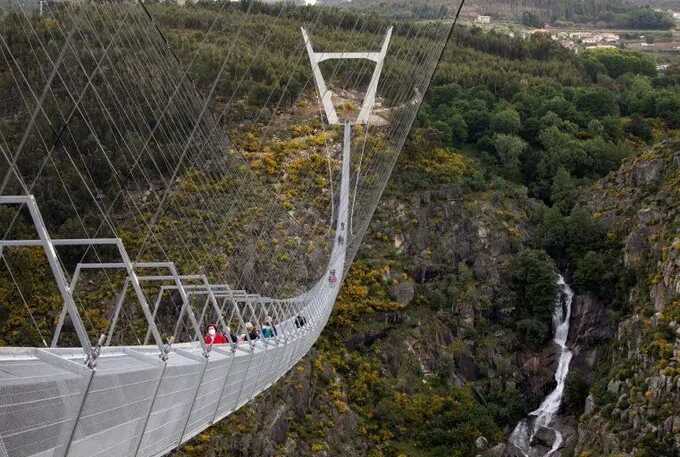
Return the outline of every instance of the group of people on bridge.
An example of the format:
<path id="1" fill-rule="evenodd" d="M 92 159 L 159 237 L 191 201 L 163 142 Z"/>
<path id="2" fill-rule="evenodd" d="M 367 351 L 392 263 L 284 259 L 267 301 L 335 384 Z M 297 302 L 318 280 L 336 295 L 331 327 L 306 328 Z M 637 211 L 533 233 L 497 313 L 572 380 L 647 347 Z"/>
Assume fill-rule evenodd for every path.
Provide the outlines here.
<path id="1" fill-rule="evenodd" d="M 261 338 L 266 339 L 274 338 L 278 336 L 278 331 L 271 317 L 267 316 L 259 329 L 251 322 L 245 322 L 244 331 L 241 335 L 234 334 L 228 326 L 225 332 L 220 332 L 217 324 L 213 323 L 208 324 L 206 328 L 206 333 L 204 336 L 204 341 L 206 345 L 238 344 L 248 341 L 252 342 Z M 305 325 L 306 321 L 303 316 L 298 316 L 295 322 L 297 329 Z"/>

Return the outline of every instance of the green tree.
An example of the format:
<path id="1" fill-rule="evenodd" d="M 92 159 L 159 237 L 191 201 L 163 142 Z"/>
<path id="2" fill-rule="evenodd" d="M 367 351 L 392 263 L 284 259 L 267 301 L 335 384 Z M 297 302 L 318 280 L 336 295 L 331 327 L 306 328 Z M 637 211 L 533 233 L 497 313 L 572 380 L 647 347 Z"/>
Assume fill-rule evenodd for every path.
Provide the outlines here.
<path id="1" fill-rule="evenodd" d="M 650 77 L 639 75 L 629 78 L 625 82 L 626 86 L 622 99 L 623 110 L 625 114 L 635 114 L 649 116 L 654 116 L 655 107 L 654 90 Z"/>
<path id="2" fill-rule="evenodd" d="M 574 286 L 582 290 L 586 290 L 595 293 L 598 297 L 603 297 L 609 292 L 612 281 L 615 281 L 616 273 L 612 268 L 609 257 L 602 253 L 593 251 L 589 251 L 582 257 L 576 260 L 576 269 L 574 275 Z"/>
<path id="3" fill-rule="evenodd" d="M 494 138 L 494 145 L 499 163 L 501 166 L 501 170 L 504 170 L 509 178 L 517 179 L 521 179 L 521 156 L 526 150 L 528 145 L 523 139 L 515 135 L 501 134 L 497 134 Z"/>
<path id="4" fill-rule="evenodd" d="M 595 220 L 587 209 L 581 207 L 577 207 L 567 216 L 562 215 L 558 208 L 551 208 L 544 213 L 540 231 L 541 246 L 554 258 L 570 263 L 575 264 L 576 260 L 582 257 L 589 251 L 598 251 L 606 249 L 608 242 L 606 227 L 599 221 Z"/>
<path id="5" fill-rule="evenodd" d="M 647 121 L 643 118 L 639 116 L 634 116 L 625 127 L 625 131 L 629 134 L 637 137 L 641 139 L 646 142 L 651 142 L 653 138 L 653 132 L 651 127 Z"/>
<path id="6" fill-rule="evenodd" d="M 494 133 L 503 134 L 517 134 L 521 128 L 521 119 L 519 114 L 516 110 L 509 108 L 491 115 L 490 128 Z"/>
<path id="7" fill-rule="evenodd" d="M 522 24 L 528 27 L 538 28 L 542 27 L 543 23 L 538 15 L 528 11 L 524 11 L 522 14 L 521 21 Z"/>
<path id="8" fill-rule="evenodd" d="M 510 264 L 511 276 L 510 289 L 513 295 L 515 307 L 514 316 L 524 331 L 521 335 L 524 342 L 535 347 L 540 347 L 549 338 L 554 304 L 558 295 L 557 275 L 554 262 L 543 250 L 523 250 Z"/>
<path id="9" fill-rule="evenodd" d="M 469 137 L 471 141 L 476 141 L 486 134 L 490 125 L 490 113 L 486 110 L 478 109 L 474 109 L 464 113 L 463 115 L 468 128 Z"/>
<path id="10" fill-rule="evenodd" d="M 439 138 L 442 145 L 450 145 L 452 142 L 452 130 L 446 122 L 440 120 L 433 123 L 432 128 L 437 134 Z"/>
<path id="11" fill-rule="evenodd" d="M 634 29 L 646 29 L 669 30 L 675 26 L 675 21 L 666 11 L 657 11 L 649 7 L 644 7 L 635 9 L 626 13 L 623 17 L 622 25 Z"/>
<path id="12" fill-rule="evenodd" d="M 666 121 L 670 126 L 675 128 L 680 127 L 680 94 L 678 91 L 664 90 L 657 93 L 656 112 L 657 116 Z"/>
<path id="13" fill-rule="evenodd" d="M 581 111 L 596 117 L 601 117 L 618 115 L 619 112 L 618 103 L 614 93 L 604 88 L 595 87 L 580 90 L 577 94 L 575 102 L 577 108 Z"/>
<path id="14" fill-rule="evenodd" d="M 465 120 L 461 114 L 455 113 L 450 117 L 449 122 L 450 127 L 451 131 L 451 138 L 453 145 L 459 145 L 465 142 L 468 138 L 468 126 Z"/>
<path id="15" fill-rule="evenodd" d="M 606 48 L 608 49 L 595 49 L 586 51 L 582 56 L 583 62 L 591 76 L 595 73 L 601 73 L 603 68 L 609 76 L 613 78 L 617 78 L 628 73 L 650 76 L 656 76 L 657 73 L 655 61 L 652 57 L 639 53 Z"/>
<path id="16" fill-rule="evenodd" d="M 564 214 L 568 214 L 574 206 L 577 194 L 577 182 L 564 167 L 560 166 L 553 178 L 551 190 L 551 200 L 560 210 Z"/>
<path id="17" fill-rule="evenodd" d="M 565 119 L 573 121 L 577 120 L 578 114 L 576 108 L 573 103 L 567 100 L 562 96 L 555 96 L 550 99 L 544 104 L 542 108 L 544 112 L 550 112 L 554 113 L 560 117 L 561 119 Z"/>
<path id="18" fill-rule="evenodd" d="M 565 387 L 564 396 L 564 404 L 569 412 L 577 416 L 581 415 L 584 412 L 585 402 L 590 390 L 590 387 L 584 374 L 580 369 L 570 370 Z"/>
<path id="19" fill-rule="evenodd" d="M 608 70 L 606 66 L 594 55 L 588 51 L 582 58 L 582 64 L 587 74 L 593 82 L 598 82 L 602 75 L 608 75 Z"/>

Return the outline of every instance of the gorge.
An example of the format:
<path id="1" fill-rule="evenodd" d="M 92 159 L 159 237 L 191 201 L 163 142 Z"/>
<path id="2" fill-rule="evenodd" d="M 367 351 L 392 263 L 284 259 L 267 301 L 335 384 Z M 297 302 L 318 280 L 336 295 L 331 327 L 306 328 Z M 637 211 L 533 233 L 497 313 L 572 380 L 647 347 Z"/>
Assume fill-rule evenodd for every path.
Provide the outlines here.
<path id="1" fill-rule="evenodd" d="M 531 412 L 529 417 L 521 421 L 515 428 L 510 437 L 510 444 L 521 453 L 519 457 L 554 457 L 564 441 L 562 433 L 555 425 L 554 420 L 559 411 L 561 406 L 570 363 L 573 355 L 571 351 L 567 346 L 574 293 L 561 275 L 558 280 L 559 289 L 559 295 L 556 299 L 553 317 L 554 335 L 553 343 L 559 347 L 559 358 L 557 370 L 555 374 L 556 387 L 535 411 Z M 550 449 L 541 449 L 535 442 L 534 437 L 547 430 L 552 432 L 552 442 Z"/>
<path id="2" fill-rule="evenodd" d="M 680 68 L 674 65 L 661 75 L 650 56 L 617 49 L 598 49 L 575 55 L 539 33 L 523 39 L 470 27 L 456 29 L 354 263 L 347 276 L 327 327 L 311 351 L 279 382 L 225 421 L 198 435 L 173 455 L 184 457 L 679 457 L 680 446 Z M 145 4 L 182 62 L 196 61 L 189 78 L 204 93 L 215 90 L 215 111 L 225 113 L 223 124 L 256 179 L 272 186 L 285 205 L 284 217 L 301 224 L 276 227 L 277 242 L 245 243 L 241 234 L 253 232 L 267 212 L 267 192 L 252 193 L 249 207 L 234 220 L 246 228 L 225 233 L 234 249 L 271 255 L 280 279 L 310 278 L 324 268 L 323 229 L 310 240 L 299 229 L 318 226 L 334 203 L 327 148 L 338 139 L 315 114 L 306 54 L 292 67 L 275 56 L 288 43 L 300 43 L 300 26 L 308 24 L 309 10 L 252 2 L 256 15 L 244 20 L 245 0 L 221 11 L 221 4 Z M 30 322 L 34 316 L 47 337 L 61 306 L 32 250 L 5 250 L 0 262 L 0 346 L 26 346 L 39 337 Z M 212 182 L 198 173 L 199 187 L 186 177 L 174 205 L 180 215 L 192 210 L 190 195 L 198 189 L 239 198 L 244 179 Z M 0 133 L 10 139 L 19 139 L 27 119 L 12 113 L 12 76 L 0 64 L 0 113 Z M 113 293 L 97 293 L 96 285 L 108 283 L 102 272 L 84 281 L 83 300 L 92 298 L 86 317 L 99 327 L 108 325 Z M 40 190 L 51 196 L 45 217 L 62 235 L 81 223 L 58 203 L 60 188 L 55 177 Z M 358 20 L 351 9 L 329 9 L 315 35 L 320 47 L 336 48 L 322 30 L 334 23 L 350 34 Z M 173 214 L 159 221 L 180 231 L 169 243 L 174 252 L 196 236 L 195 227 Z M 33 41 L 19 39 L 23 32 L 5 16 L 1 36 L 8 29 L 18 56 L 31 56 Z M 228 268 L 238 280 L 268 266 L 262 255 L 250 255 L 256 262 L 234 261 Z M 142 315 L 126 308 L 124 325 L 130 339 L 144 331 Z M 175 295 L 161 301 L 167 312 L 161 323 L 170 328 L 180 310 Z M 153 214 L 153 203 L 143 186 L 131 193 L 134 203 Z M 121 85 L 153 74 L 139 72 L 144 61 L 121 74 Z M 219 85 L 212 85 L 220 60 L 235 64 Z M 365 142 L 357 141 L 354 165 L 370 171 L 385 168 L 360 165 Z M 94 173 L 105 169 L 84 147 L 82 158 Z M 206 221 L 237 215 L 215 209 L 199 214 Z M 74 129 L 72 141 L 91 146 L 83 130 Z M 23 223 L 16 230 L 18 238 L 31 238 L 31 227 Z M 282 101 L 275 111 L 260 108 L 271 97 Z M 47 37 L 55 24 L 33 18 Z M 14 288 L 10 267 L 26 274 Z M 10 223 L 13 215 L 0 209 L 0 227 Z M 365 32 L 363 39 L 380 43 L 384 36 Z M 272 33 L 271 45 L 258 51 L 263 37 Z M 248 93 L 232 98 L 235 86 L 248 87 Z M 119 98 L 134 107 L 132 96 L 120 90 Z M 236 56 L 228 56 L 225 43 L 236 43 Z M 394 47 L 406 48 L 409 42 L 396 36 Z M 153 83 L 154 95 L 172 86 Z M 104 117 L 96 117 L 100 131 L 107 131 Z M 235 39 L 241 24 L 248 39 Z M 55 161 L 68 162 L 57 147 Z M 289 92 L 304 94 L 297 104 Z M 67 321 L 66 338 L 75 338 Z M 122 232 L 134 240 L 134 230 Z"/>

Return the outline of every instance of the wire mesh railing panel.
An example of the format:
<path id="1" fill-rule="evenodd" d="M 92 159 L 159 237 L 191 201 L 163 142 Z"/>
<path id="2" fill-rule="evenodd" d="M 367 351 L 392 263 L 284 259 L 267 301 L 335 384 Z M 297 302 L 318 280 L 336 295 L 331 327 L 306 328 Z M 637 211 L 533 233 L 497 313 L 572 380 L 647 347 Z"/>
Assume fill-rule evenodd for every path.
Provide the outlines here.
<path id="1" fill-rule="evenodd" d="M 1 434 L 0 435 L 0 457 L 8 457 L 8 453 Z"/>
<path id="2" fill-rule="evenodd" d="M 68 444 L 87 384 L 88 378 L 58 368 L 36 359 L 28 360 L 4 362 L 0 382 L 0 434 L 3 438 L 7 455 L 14 457 L 25 457 L 40 454 L 46 456 L 59 456 Z"/>
<path id="3" fill-rule="evenodd" d="M 258 376 L 253 380 L 255 385 L 255 391 L 259 393 L 264 390 L 266 386 L 269 386 L 275 375 L 279 370 L 279 365 L 283 355 L 284 350 L 283 346 L 276 345 L 268 348 Z"/>
<path id="4" fill-rule="evenodd" d="M 140 456 L 154 456 L 167 449 L 172 449 L 177 445 L 187 420 L 187 416 L 190 412 L 192 401 L 203 366 L 198 362 L 171 354 L 145 431 L 140 447 Z"/>
<path id="5" fill-rule="evenodd" d="M 268 358 L 270 354 L 268 351 L 262 348 L 257 348 L 254 354 L 252 362 L 246 375 L 246 381 L 243 385 L 241 394 L 238 405 L 240 406 L 243 401 L 248 401 L 256 395 L 258 383 L 258 378 L 262 372 L 262 368 L 269 360 Z"/>
<path id="6" fill-rule="evenodd" d="M 75 432 L 72 448 L 73 455 L 93 455 L 106 448 L 110 455 L 128 455 L 135 450 L 139 436 L 143 433 L 146 420 L 161 373 L 161 368 L 128 356 L 108 356 L 100 358 L 98 368 L 95 374 Z"/>
<path id="7" fill-rule="evenodd" d="M 187 428 L 183 441 L 209 425 L 214 416 L 217 407 L 228 370 L 231 363 L 232 356 L 221 354 L 211 351 L 209 363 L 204 373 L 198 393 L 192 407 L 190 418 L 188 419 Z"/>
<path id="8" fill-rule="evenodd" d="M 222 398 L 220 403 L 219 414 L 234 411 L 238 400 L 242 392 L 242 389 L 247 381 L 249 370 L 255 359 L 254 354 L 250 353 L 239 353 L 237 352 L 228 376 L 227 381 Z"/>

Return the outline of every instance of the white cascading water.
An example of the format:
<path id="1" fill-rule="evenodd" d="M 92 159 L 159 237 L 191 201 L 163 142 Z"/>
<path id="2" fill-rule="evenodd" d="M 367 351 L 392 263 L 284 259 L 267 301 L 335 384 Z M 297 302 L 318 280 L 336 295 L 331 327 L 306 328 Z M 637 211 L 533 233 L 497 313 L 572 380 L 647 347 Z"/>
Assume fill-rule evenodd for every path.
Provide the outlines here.
<path id="1" fill-rule="evenodd" d="M 555 438 L 550 450 L 541 457 L 551 457 L 562 445 L 563 437 L 560 431 L 552 427 L 553 419 L 558 412 L 561 404 L 572 355 L 571 351 L 567 346 L 572 305 L 574 293 L 560 274 L 557 282 L 561 292 L 556 300 L 553 315 L 553 324 L 555 332 L 554 341 L 560 348 L 560 355 L 555 378 L 557 386 L 544 400 L 536 411 L 530 412 L 530 417 L 534 417 L 533 424 L 530 430 L 530 423 L 529 419 L 523 419 L 515 428 L 510 438 L 510 442 L 527 457 L 533 457 L 537 454 L 532 453 L 532 440 L 536 432 L 542 428 L 553 430 Z"/>

